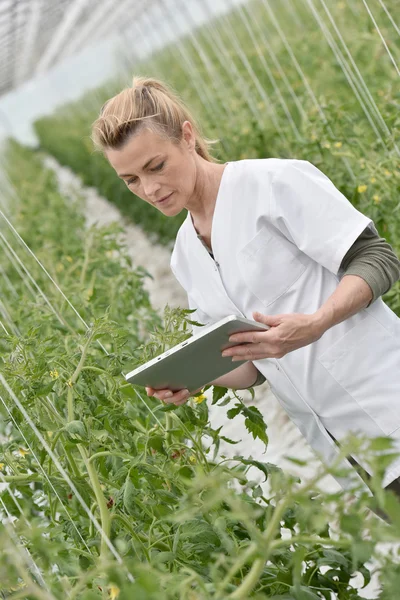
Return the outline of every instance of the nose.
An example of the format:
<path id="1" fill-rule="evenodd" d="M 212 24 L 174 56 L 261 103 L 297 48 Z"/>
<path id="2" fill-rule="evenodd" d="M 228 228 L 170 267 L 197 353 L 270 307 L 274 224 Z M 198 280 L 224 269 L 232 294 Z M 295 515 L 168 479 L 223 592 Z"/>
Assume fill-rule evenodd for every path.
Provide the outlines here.
<path id="1" fill-rule="evenodd" d="M 160 187 L 160 186 L 157 182 L 149 180 L 150 181 L 143 181 L 143 190 L 145 194 L 146 197 L 152 200 L 154 200 Z"/>

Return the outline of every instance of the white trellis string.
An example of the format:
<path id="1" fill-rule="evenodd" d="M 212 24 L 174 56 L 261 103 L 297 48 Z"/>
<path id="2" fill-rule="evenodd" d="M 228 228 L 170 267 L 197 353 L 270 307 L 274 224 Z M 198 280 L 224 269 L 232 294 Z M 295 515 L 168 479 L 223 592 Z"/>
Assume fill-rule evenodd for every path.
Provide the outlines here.
<path id="1" fill-rule="evenodd" d="M 9 226 L 18 240 L 37 262 L 41 269 L 42 269 L 64 299 L 72 309 L 81 322 L 85 325 L 86 329 L 89 330 L 89 326 L 76 309 L 61 289 L 48 272 L 48 271 L 22 238 L 9 220 L 0 209 L 0 215 L 2 216 Z M 154 418 L 162 428 L 162 424 L 150 407 L 146 403 L 139 393 L 137 392 L 141 401 L 151 413 Z M 109 353 L 98 338 L 96 341 L 107 357 Z M 35 285 L 45 297 L 45 294 L 30 273 L 29 274 L 30 278 L 35 284 Z M 25 268 L 23 269 L 28 273 L 29 271 Z M 122 371 L 120 375 L 123 375 Z"/>
<path id="2" fill-rule="evenodd" d="M 175 16 L 178 12 L 186 15 L 186 19 L 193 27 L 187 34 L 185 31 L 185 36 L 188 35 L 192 44 L 196 51 L 200 60 L 205 67 L 210 79 L 210 84 L 214 89 L 216 96 L 210 96 L 211 100 L 211 105 L 213 109 L 216 105 L 215 100 L 217 95 L 219 100 L 218 109 L 221 118 L 228 118 L 230 124 L 234 124 L 234 115 L 228 102 L 226 96 L 227 89 L 222 90 L 221 80 L 215 70 L 212 62 L 198 40 L 195 34 L 193 33 L 194 25 L 190 12 L 186 5 L 185 1 L 175 0 L 175 8 L 165 0 L 159 0 L 164 7 L 166 20 L 171 20 L 175 26 L 175 30 L 178 34 L 176 38 L 179 42 L 183 52 L 186 56 L 187 53 L 184 46 L 180 41 L 181 33 L 178 28 L 178 24 Z M 191 61 L 192 69 L 196 72 L 201 73 L 196 64 Z M 204 82 L 207 87 L 209 86 Z"/>
<path id="3" fill-rule="evenodd" d="M 302 0 L 307 3 L 325 37 L 335 56 L 349 84 L 357 98 L 373 130 L 377 138 L 384 148 L 385 144 L 368 110 L 364 104 L 357 89 L 354 84 L 352 78 L 352 74 L 349 70 L 347 64 L 336 43 L 315 9 L 312 0 Z"/>
<path id="4" fill-rule="evenodd" d="M 183 60 L 183 64 L 188 76 L 190 82 L 191 82 L 205 109 L 206 114 L 208 114 L 211 121 L 215 120 L 215 109 L 216 107 L 221 121 L 227 114 L 231 125 L 234 121 L 234 116 L 230 110 L 225 107 L 227 103 L 216 103 L 214 97 L 208 92 L 208 86 L 195 62 L 189 57 L 185 47 L 178 34 L 174 40 L 174 44 L 171 46 L 171 50 Z M 165 4 L 165 0 L 158 0 L 159 4 L 165 8 L 166 12 L 166 18 L 161 18 L 158 25 L 164 27 L 167 25 L 172 33 L 177 33 L 176 29 L 174 30 L 170 22 L 170 18 L 171 12 Z M 229 153 L 231 152 L 231 145 L 228 139 L 225 138 L 222 142 L 225 150 Z M 191 33 L 192 45 L 195 36 Z M 153 31 L 157 28 L 154 27 L 150 29 Z M 149 14 L 146 18 L 150 19 Z M 161 73 L 161 77 L 165 74 Z M 200 46 L 197 43 L 197 48 Z"/>
<path id="5" fill-rule="evenodd" d="M 324 9 L 328 16 L 350 60 L 350 61 L 360 80 L 361 85 L 371 105 L 376 114 L 378 120 L 384 132 L 388 136 L 392 136 L 392 135 L 380 111 L 376 104 L 364 79 L 354 60 L 352 55 L 350 51 L 341 34 L 340 30 L 337 26 L 335 20 L 332 15 L 327 6 L 325 0 L 320 0 L 321 4 L 323 5 Z M 362 93 L 362 89 L 360 89 L 361 94 Z M 396 148 L 398 150 L 397 145 Z M 349 70 L 350 73 L 350 67 Z"/>
<path id="6" fill-rule="evenodd" d="M 89 554 L 93 554 L 90 550 L 76 525 L 69 513 L 67 508 L 62 501 L 57 491 L 53 485 L 49 477 L 40 462 L 32 447 L 29 443 L 23 432 L 14 418 L 6 403 L 0 394 L 0 400 L 4 406 L 15 426 L 18 430 L 30 452 L 35 459 L 47 482 L 52 489 L 73 526 L 77 533 L 87 550 Z"/>
<path id="7" fill-rule="evenodd" d="M 5 321 L 7 321 L 8 325 L 13 329 L 17 336 L 19 333 L 18 329 L 13 322 L 6 307 L 5 306 L 1 298 L 0 299 L 0 311 Z M 9 336 L 8 332 L 7 333 Z"/>
<path id="8" fill-rule="evenodd" d="M 61 505 L 64 509 L 82 541 L 87 549 L 88 552 L 91 553 L 89 549 L 77 528 L 73 520 L 69 514 L 66 508 L 49 478 L 41 465 L 32 448 L 18 425 L 15 421 L 12 415 L 4 401 L 0 395 L 0 398 L 14 423 L 14 424 L 19 431 L 24 440 L 26 444 L 29 448 L 32 454 L 35 458 L 50 486 L 53 490 L 59 501 Z M 46 397 L 53 407 L 56 413 L 57 412 L 49 397 Z M 32 279 L 35 283 L 36 287 L 39 289 L 40 287 L 32 276 Z M 161 425 L 160 421 L 157 418 L 152 411 L 151 411 L 153 415 L 160 425 Z M 143 399 L 141 398 L 142 401 L 148 409 L 150 409 Z M 35 254 L 32 255 L 37 258 Z M 39 264 L 41 264 L 39 260 Z"/>
<path id="9" fill-rule="evenodd" d="M 393 64 L 395 68 L 398 75 L 400 76 L 400 71 L 394 58 L 388 47 L 386 42 L 374 17 L 373 16 L 366 1 L 367 0 L 362 0 L 365 7 L 370 17 L 373 22 L 376 29 L 389 56 L 391 61 Z"/>
<path id="10" fill-rule="evenodd" d="M 233 122 L 234 116 L 233 112 L 227 99 L 229 91 L 222 81 L 211 59 L 193 31 L 195 30 L 195 23 L 193 19 L 191 11 L 188 9 L 186 1 L 185 0 L 179 3 L 179 9 L 189 23 L 191 27 L 189 31 L 189 35 L 193 46 L 197 53 L 209 76 L 210 83 L 218 97 L 221 105 L 225 111 L 230 121 Z"/>
<path id="11" fill-rule="evenodd" d="M 356 65 L 351 54 L 340 33 L 335 22 L 332 18 L 331 14 L 327 8 L 324 0 L 320 0 L 330 20 L 350 59 L 352 65 L 360 79 L 360 84 L 356 79 L 352 72 L 350 67 L 316 10 L 312 0 L 305 0 L 309 6 L 336 58 L 362 108 L 378 139 L 384 148 L 388 150 L 387 146 L 375 124 L 371 112 L 365 104 L 360 94 L 364 95 L 365 102 L 369 102 L 372 108 L 375 112 L 376 117 L 380 124 L 386 135 L 391 136 L 391 133 L 377 107 L 361 74 Z M 395 144 L 396 151 L 400 154 L 399 150 Z"/>
<path id="12" fill-rule="evenodd" d="M 259 45 L 254 34 L 254 26 L 258 29 L 262 42 L 267 49 L 275 65 L 279 65 L 280 73 L 282 70 L 264 33 L 264 31 L 250 10 L 245 6 L 239 5 L 237 7 L 244 25 L 248 33 L 257 52 L 257 55 L 270 81 L 286 115 L 296 137 L 298 141 L 302 141 L 303 139 L 299 131 L 288 106 L 282 94 L 274 76 L 265 59 L 264 54 L 259 51 Z M 308 118 L 285 74 L 284 75 L 285 84 L 289 84 L 289 92 L 294 100 L 303 118 Z M 253 25 L 253 29 L 248 20 L 251 19 Z"/>
<path id="13" fill-rule="evenodd" d="M 120 565 L 126 569 L 128 577 L 131 582 L 135 581 L 133 577 L 122 560 L 120 555 L 87 505 L 73 482 L 44 438 L 21 403 L 18 398 L 1 373 L 0 374 L 0 381 L 23 415 L 36 436 L 40 441 L 42 445 L 52 459 L 57 468 L 76 496 L 78 500 L 96 529 L 104 539 L 109 549 Z"/>
<path id="14" fill-rule="evenodd" d="M 185 69 L 190 77 L 189 81 L 191 81 L 193 86 L 196 90 L 196 92 L 206 112 L 210 118 L 213 118 L 212 109 L 213 105 L 212 98 L 208 92 L 207 86 L 193 62 L 182 47 L 182 44 L 178 38 L 172 49 L 174 53 L 178 53 L 185 66 Z M 148 36 L 144 35 L 142 29 L 137 26 L 137 29 L 147 44 L 151 44 Z M 155 31 L 153 25 L 150 19 L 150 15 L 147 14 L 142 16 L 142 21 L 145 19 L 149 20 L 150 26 L 150 31 Z M 171 28 L 169 22 L 163 19 L 161 23 L 164 29 L 166 25 Z"/>
<path id="15" fill-rule="evenodd" d="M 0 319 L 0 325 L 3 329 L 7 336 L 11 335 L 10 334 L 5 327 L 2 321 Z"/>
<path id="16" fill-rule="evenodd" d="M 28 549 L 22 544 L 17 535 L 7 523 L 3 522 L 4 530 L 7 534 L 10 541 L 14 546 L 22 561 L 27 563 L 29 567 L 29 564 L 35 573 L 41 586 L 47 590 L 50 594 L 50 590 L 48 587 L 38 566 L 31 555 Z M 17 507 L 20 511 L 28 525 L 31 529 L 32 526 L 23 514 L 22 508 L 11 490 L 7 490 L 10 494 Z M 12 518 L 12 516 L 8 510 L 3 500 L 0 495 L 0 502 L 9 520 L 14 528 L 15 528 Z M 3 476 L 0 471 L 0 478 L 3 478 Z M 58 577 L 60 581 L 59 575 Z"/>
<path id="17" fill-rule="evenodd" d="M 214 40 L 219 52 L 216 53 L 217 59 L 228 75 L 236 89 L 248 106 L 254 118 L 261 123 L 267 124 L 264 114 L 259 110 L 253 99 L 252 94 L 248 92 L 249 87 L 248 84 L 238 69 L 235 63 L 231 58 L 228 50 L 222 39 L 222 37 L 213 22 L 213 20 L 209 20 L 208 26 L 210 37 Z M 207 1 L 203 1 L 202 6 L 203 10 L 208 18 L 213 14 L 209 7 Z"/>
<path id="18" fill-rule="evenodd" d="M 386 14 L 390 20 L 398 35 L 400 35 L 400 30 L 399 28 L 394 21 L 394 20 L 386 7 L 386 6 L 383 1 L 384 0 L 378 0 L 380 3 Z"/>
<path id="19" fill-rule="evenodd" d="M 18 240 L 31 255 L 36 261 L 57 289 L 64 299 L 69 305 L 79 319 L 85 326 L 87 329 L 91 329 L 89 327 L 79 313 L 73 306 L 69 300 L 62 291 L 55 280 L 50 275 L 47 270 L 41 262 L 25 242 L 11 223 L 2 210 L 0 210 L 0 214 L 8 225 Z M 36 282 L 35 282 L 35 286 L 40 290 L 41 296 L 43 293 L 46 300 L 46 296 L 40 288 Z M 33 277 L 33 276 L 27 273 L 28 276 L 31 281 L 35 281 Z M 52 308 L 47 298 L 48 305 Z M 18 257 L 18 263 L 22 264 Z M 56 316 L 58 316 L 56 312 L 53 311 Z M 101 343 L 97 340 L 101 347 Z M 0 236 L 3 237 L 1 234 L 0 232 Z M 62 320 L 60 321 L 64 324 Z"/>
<path id="20" fill-rule="evenodd" d="M 235 50 L 246 70 L 250 79 L 257 90 L 259 95 L 270 115 L 276 130 L 289 150 L 290 146 L 286 132 L 281 127 L 278 120 L 275 108 L 268 94 L 262 85 L 257 75 L 253 69 L 248 59 L 246 54 L 242 49 L 234 29 L 231 25 L 229 18 L 225 13 L 222 18 L 226 26 L 230 33 L 230 40 Z"/>
<path id="21" fill-rule="evenodd" d="M 0 471 L 0 480 L 4 481 L 2 483 L 7 485 L 7 491 L 15 505 L 19 511 L 23 520 L 24 520 L 27 525 L 29 529 L 32 529 L 32 525 L 26 517 L 20 504 L 18 500 L 10 486 L 5 480 L 4 474 Z M 28 561 L 33 565 L 33 569 L 35 572 L 43 588 L 44 586 L 48 592 L 51 592 L 47 584 L 44 579 L 43 575 L 37 564 L 29 551 L 24 545 L 20 545 L 25 551 L 28 557 Z M 0 501 L 7 515 L 7 517 L 11 522 L 15 529 L 15 525 L 12 517 L 0 495 Z M 57 578 L 61 583 L 61 578 L 57 572 Z M 17 545 L 15 539 L 13 539 L 14 544 Z M 9 533 L 8 529 L 7 529 L 10 539 L 12 539 Z M 14 538 L 18 539 L 17 533 Z"/>
<path id="22" fill-rule="evenodd" d="M 1 232 L 0 231 L 0 236 L 3 241 L 6 245 L 9 251 L 10 251 L 14 258 L 19 264 L 25 272 L 30 281 L 34 284 L 37 290 L 53 313 L 58 319 L 61 324 L 66 325 L 66 323 L 59 314 L 58 312 L 52 305 L 45 294 L 42 291 L 28 271 L 25 266 Z M 2 211 L 0 209 L 0 213 L 3 215 Z"/>
<path id="23" fill-rule="evenodd" d="M 302 80 L 304 85 L 314 104 L 322 120 L 327 126 L 328 131 L 332 138 L 336 137 L 327 119 L 322 107 L 318 101 L 291 47 L 270 6 L 268 0 L 261 0 L 267 10 L 274 25 L 277 30 L 286 49 L 293 62 L 298 73 Z M 345 157 L 341 157 L 346 168 L 352 178 L 353 182 L 357 181 L 355 174 L 347 158 Z"/>
<path id="24" fill-rule="evenodd" d="M 3 253 L 6 255 L 20 277 L 23 283 L 31 294 L 35 297 L 35 292 L 27 278 L 24 275 L 16 259 L 10 251 L 8 247 L 8 242 L 6 245 L 5 239 L 2 233 L 0 231 L 0 244 L 2 247 Z"/>
<path id="25" fill-rule="evenodd" d="M 1 264 L 0 265 L 0 273 L 2 277 L 5 281 L 12 294 L 14 295 L 14 297 L 18 298 L 18 292 L 17 292 L 15 287 L 10 280 L 3 268 Z"/>

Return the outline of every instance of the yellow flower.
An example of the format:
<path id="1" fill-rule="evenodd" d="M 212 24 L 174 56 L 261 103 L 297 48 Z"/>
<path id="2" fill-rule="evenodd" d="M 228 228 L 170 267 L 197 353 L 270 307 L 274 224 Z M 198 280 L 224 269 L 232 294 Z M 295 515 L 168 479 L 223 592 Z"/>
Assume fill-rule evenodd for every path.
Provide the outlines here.
<path id="1" fill-rule="evenodd" d="M 0 463 L 0 470 L 3 470 L 5 465 L 5 463 Z"/>
<path id="2" fill-rule="evenodd" d="M 67 383 L 67 384 L 69 387 L 73 387 L 73 384 L 70 378 Z"/>
<path id="3" fill-rule="evenodd" d="M 342 142 L 336 142 L 334 145 L 334 147 L 338 148 L 342 147 Z"/>
<path id="4" fill-rule="evenodd" d="M 57 379 L 59 376 L 59 374 L 57 370 L 55 368 L 54 371 L 50 371 L 50 377 L 53 379 Z"/>
<path id="5" fill-rule="evenodd" d="M 72 261 L 73 263 L 73 258 L 71 256 L 67 255 L 66 258 L 67 261 L 71 263 Z"/>
<path id="6" fill-rule="evenodd" d="M 19 454 L 23 457 L 27 454 L 29 454 L 29 450 L 26 450 L 22 448 L 19 448 L 18 450 Z"/>
<path id="7" fill-rule="evenodd" d="M 328 142 L 323 142 L 322 145 L 322 147 L 329 149 L 330 147 L 330 143 Z"/>
<path id="8" fill-rule="evenodd" d="M 200 404 L 201 403 L 208 398 L 206 396 L 205 394 L 200 394 L 202 395 L 193 398 L 193 399 L 196 404 Z"/>
<path id="9" fill-rule="evenodd" d="M 53 437 L 53 431 L 48 431 L 47 433 L 50 439 L 51 438 Z"/>
<path id="10" fill-rule="evenodd" d="M 386 169 L 385 168 L 384 173 L 386 176 L 391 176 L 392 174 L 391 172 Z"/>
<path id="11" fill-rule="evenodd" d="M 59 273 L 63 271 L 64 269 L 64 268 L 63 264 L 59 262 L 58 264 L 57 262 L 56 268 L 56 272 Z"/>
<path id="12" fill-rule="evenodd" d="M 117 586 L 113 585 L 111 585 L 109 589 L 110 595 L 110 600 L 116 600 L 118 597 L 120 590 Z"/>
<path id="13" fill-rule="evenodd" d="M 370 180 L 371 183 L 375 183 L 376 182 L 376 178 L 375 177 L 371 177 Z"/>
<path id="14" fill-rule="evenodd" d="M 196 463 L 196 459 L 195 456 L 191 455 L 189 458 L 189 460 L 192 464 Z"/>
<path id="15" fill-rule="evenodd" d="M 361 193 L 365 192 L 367 189 L 367 185 L 359 185 L 357 189 L 358 192 Z"/>
<path id="16" fill-rule="evenodd" d="M 381 199 L 379 195 L 375 195 L 374 194 L 373 199 L 376 204 L 379 204 L 381 201 Z"/>

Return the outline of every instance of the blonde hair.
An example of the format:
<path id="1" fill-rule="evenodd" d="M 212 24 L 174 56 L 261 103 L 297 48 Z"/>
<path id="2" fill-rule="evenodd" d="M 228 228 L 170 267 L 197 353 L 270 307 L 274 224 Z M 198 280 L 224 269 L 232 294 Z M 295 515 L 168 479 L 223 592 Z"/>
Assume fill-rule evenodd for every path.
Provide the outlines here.
<path id="1" fill-rule="evenodd" d="M 100 115 L 92 125 L 92 132 L 91 139 L 96 149 L 102 151 L 109 149 L 121 149 L 132 135 L 146 128 L 178 145 L 182 138 L 182 126 L 185 120 L 190 121 L 195 134 L 195 151 L 204 159 L 210 162 L 220 162 L 210 154 L 210 147 L 219 141 L 206 139 L 202 134 L 198 125 L 184 103 L 172 89 L 164 83 L 156 79 L 142 76 L 134 76 L 131 87 L 124 89 L 105 103 L 100 110 Z"/>

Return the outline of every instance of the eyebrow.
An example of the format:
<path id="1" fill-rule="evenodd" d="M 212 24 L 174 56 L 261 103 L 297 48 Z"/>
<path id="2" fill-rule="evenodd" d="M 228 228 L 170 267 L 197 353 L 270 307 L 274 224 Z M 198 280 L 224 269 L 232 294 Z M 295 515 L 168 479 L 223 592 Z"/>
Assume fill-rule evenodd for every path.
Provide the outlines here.
<path id="1" fill-rule="evenodd" d="M 147 168 L 151 162 L 157 158 L 158 157 L 162 155 L 160 154 L 158 154 L 145 163 L 144 167 L 143 165 L 143 170 Z M 131 176 L 131 174 L 120 174 L 119 176 L 120 178 L 127 177 Z"/>

